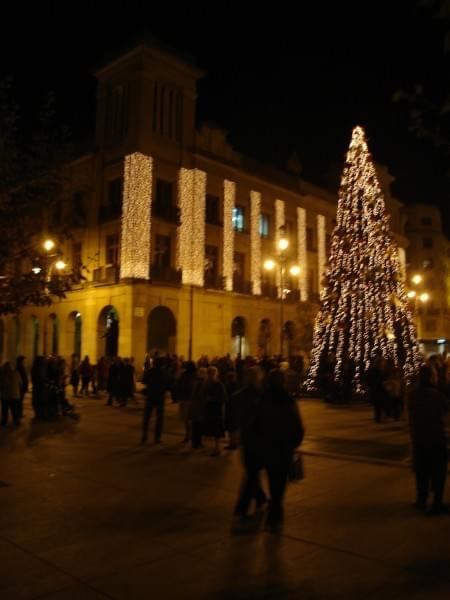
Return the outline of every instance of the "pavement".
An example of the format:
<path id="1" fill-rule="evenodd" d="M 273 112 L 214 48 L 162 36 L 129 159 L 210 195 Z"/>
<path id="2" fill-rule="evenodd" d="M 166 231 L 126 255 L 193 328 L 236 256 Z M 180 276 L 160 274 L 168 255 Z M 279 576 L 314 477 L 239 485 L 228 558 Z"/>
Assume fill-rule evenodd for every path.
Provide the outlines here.
<path id="1" fill-rule="evenodd" d="M 282 533 L 265 533 L 261 516 L 256 516 L 245 529 L 232 527 L 231 513 L 242 475 L 238 452 L 224 451 L 215 459 L 209 455 L 211 447 L 194 452 L 184 444 L 175 405 L 168 404 L 163 444 L 139 445 L 143 401 L 121 408 L 104 406 L 105 399 L 85 398 L 76 400 L 80 421 L 66 418 L 50 423 L 32 424 L 28 407 L 24 424 L 18 431 L 11 427 L 0 433 L 0 600 L 102 600 L 234 598 L 247 598 L 428 600 L 450 598 L 450 517 L 428 517 L 414 512 L 414 484 L 410 466 L 407 422 L 374 424 L 368 406 L 330 407 L 315 399 L 300 402 L 307 433 L 304 444 L 305 480 L 289 484 L 286 500 L 286 520 Z"/>

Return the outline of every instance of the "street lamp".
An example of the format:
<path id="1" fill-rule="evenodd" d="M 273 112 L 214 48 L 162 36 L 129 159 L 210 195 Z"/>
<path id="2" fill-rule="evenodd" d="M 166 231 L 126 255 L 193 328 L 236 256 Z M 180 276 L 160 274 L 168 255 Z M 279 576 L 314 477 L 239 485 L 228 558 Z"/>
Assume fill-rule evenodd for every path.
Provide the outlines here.
<path id="1" fill-rule="evenodd" d="M 277 245 L 277 261 L 271 258 L 267 259 L 263 264 L 264 269 L 267 271 L 274 271 L 277 265 L 279 266 L 280 284 L 280 291 L 279 295 L 280 301 L 280 356 L 283 356 L 284 334 L 284 302 L 287 295 L 290 291 L 287 287 L 286 276 L 287 261 L 286 252 L 289 246 L 289 241 L 284 234 L 284 228 L 283 225 L 280 229 L 280 236 Z M 298 265 L 292 265 L 289 269 L 289 273 L 293 276 L 298 276 L 301 270 Z"/>
<path id="2" fill-rule="evenodd" d="M 44 241 L 43 245 L 44 249 L 48 252 L 52 250 L 55 246 L 54 240 L 48 239 Z"/>
<path id="3" fill-rule="evenodd" d="M 420 336 L 419 332 L 420 330 L 419 309 L 419 302 L 424 304 L 429 301 L 430 297 L 429 293 L 425 291 L 415 290 L 413 289 L 407 292 L 407 297 L 412 301 L 414 301 L 414 311 L 416 322 L 417 336 L 420 340 Z M 411 277 L 411 281 L 415 286 L 419 286 L 423 281 L 423 277 L 418 272 Z"/>

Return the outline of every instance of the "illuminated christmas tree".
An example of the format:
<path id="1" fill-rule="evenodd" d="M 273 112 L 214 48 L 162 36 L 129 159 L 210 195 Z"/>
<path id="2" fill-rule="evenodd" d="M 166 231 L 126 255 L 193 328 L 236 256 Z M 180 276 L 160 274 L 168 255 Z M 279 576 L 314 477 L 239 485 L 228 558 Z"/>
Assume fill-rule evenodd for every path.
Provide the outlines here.
<path id="1" fill-rule="evenodd" d="M 321 308 L 316 318 L 310 368 L 307 381 L 307 388 L 316 390 L 321 367 L 331 354 L 334 367 L 334 381 L 339 384 L 342 380 L 344 363 L 349 361 L 354 369 L 353 388 L 356 393 L 364 392 L 364 375 L 376 356 L 381 355 L 394 361 L 396 366 L 402 369 L 406 381 L 410 380 L 419 366 L 419 355 L 412 315 L 407 298 L 398 255 L 398 249 L 391 234 L 384 199 L 367 144 L 364 131 L 361 127 L 354 127 L 340 186 L 336 221 L 321 301 Z"/>

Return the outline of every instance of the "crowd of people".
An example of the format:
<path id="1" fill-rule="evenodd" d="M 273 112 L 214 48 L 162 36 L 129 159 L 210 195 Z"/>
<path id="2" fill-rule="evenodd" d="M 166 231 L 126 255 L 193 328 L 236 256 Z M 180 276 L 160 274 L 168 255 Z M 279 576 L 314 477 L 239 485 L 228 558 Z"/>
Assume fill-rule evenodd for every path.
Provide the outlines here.
<path id="1" fill-rule="evenodd" d="M 268 500 L 260 482 L 260 472 L 266 469 L 271 497 L 268 524 L 277 527 L 283 519 L 282 502 L 288 474 L 295 448 L 303 441 L 303 427 L 296 400 L 302 388 L 305 373 L 302 359 L 294 358 L 287 361 L 280 357 L 257 359 L 250 357 L 233 359 L 228 355 L 211 359 L 203 355 L 197 362 L 183 360 L 176 355 L 146 356 L 143 371 L 137 374 L 133 358 L 101 358 L 93 365 L 87 355 L 81 361 L 74 353 L 68 365 L 61 356 L 36 356 L 28 373 L 24 355 L 3 364 L 0 369 L 1 424 L 6 426 L 11 419 L 14 427 L 19 427 L 22 418 L 24 397 L 31 385 L 31 404 L 36 420 L 45 420 L 72 413 L 74 406 L 67 400 L 66 389 L 70 384 L 74 397 L 104 394 L 107 407 L 116 403 L 122 407 L 135 397 L 137 380 L 143 384 L 144 410 L 141 443 L 147 443 L 151 421 L 154 414 L 154 443 L 160 443 L 163 430 L 165 403 L 169 397 L 177 406 L 184 433 L 183 443 L 190 444 L 194 451 L 203 447 L 210 440 L 212 456 L 219 456 L 225 438 L 225 449 L 232 451 L 241 448 L 245 476 L 235 509 L 235 516 L 245 520 L 252 500 L 258 509 Z M 434 491 L 432 510 L 437 513 L 444 512 L 443 500 L 447 463 L 447 446 L 444 417 L 449 406 L 450 386 L 450 356 L 433 354 L 422 366 L 415 385 L 407 391 L 400 369 L 390 360 L 377 356 L 368 370 L 365 379 L 368 400 L 373 406 L 375 423 L 388 418 L 399 419 L 407 405 L 413 452 L 413 461 L 417 487 L 417 507 L 422 511 L 426 508 L 429 491 Z M 353 361 L 345 359 L 341 383 L 333 383 L 334 357 L 329 354 L 319 372 L 319 380 L 322 396 L 327 402 L 347 402 L 352 396 Z"/>

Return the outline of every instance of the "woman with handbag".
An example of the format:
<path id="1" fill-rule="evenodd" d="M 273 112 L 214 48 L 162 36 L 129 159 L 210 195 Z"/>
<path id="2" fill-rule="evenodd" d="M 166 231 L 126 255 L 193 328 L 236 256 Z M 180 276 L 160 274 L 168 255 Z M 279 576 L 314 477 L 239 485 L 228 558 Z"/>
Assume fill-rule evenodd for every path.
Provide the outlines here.
<path id="1" fill-rule="evenodd" d="M 273 369 L 268 375 L 266 388 L 262 398 L 260 417 L 260 425 L 263 465 L 267 472 L 271 497 L 266 526 L 273 529 L 278 529 L 282 526 L 283 518 L 283 502 L 289 471 L 291 467 L 295 450 L 302 442 L 304 435 L 304 430 L 296 401 L 287 393 L 285 374 L 279 369 Z"/>

